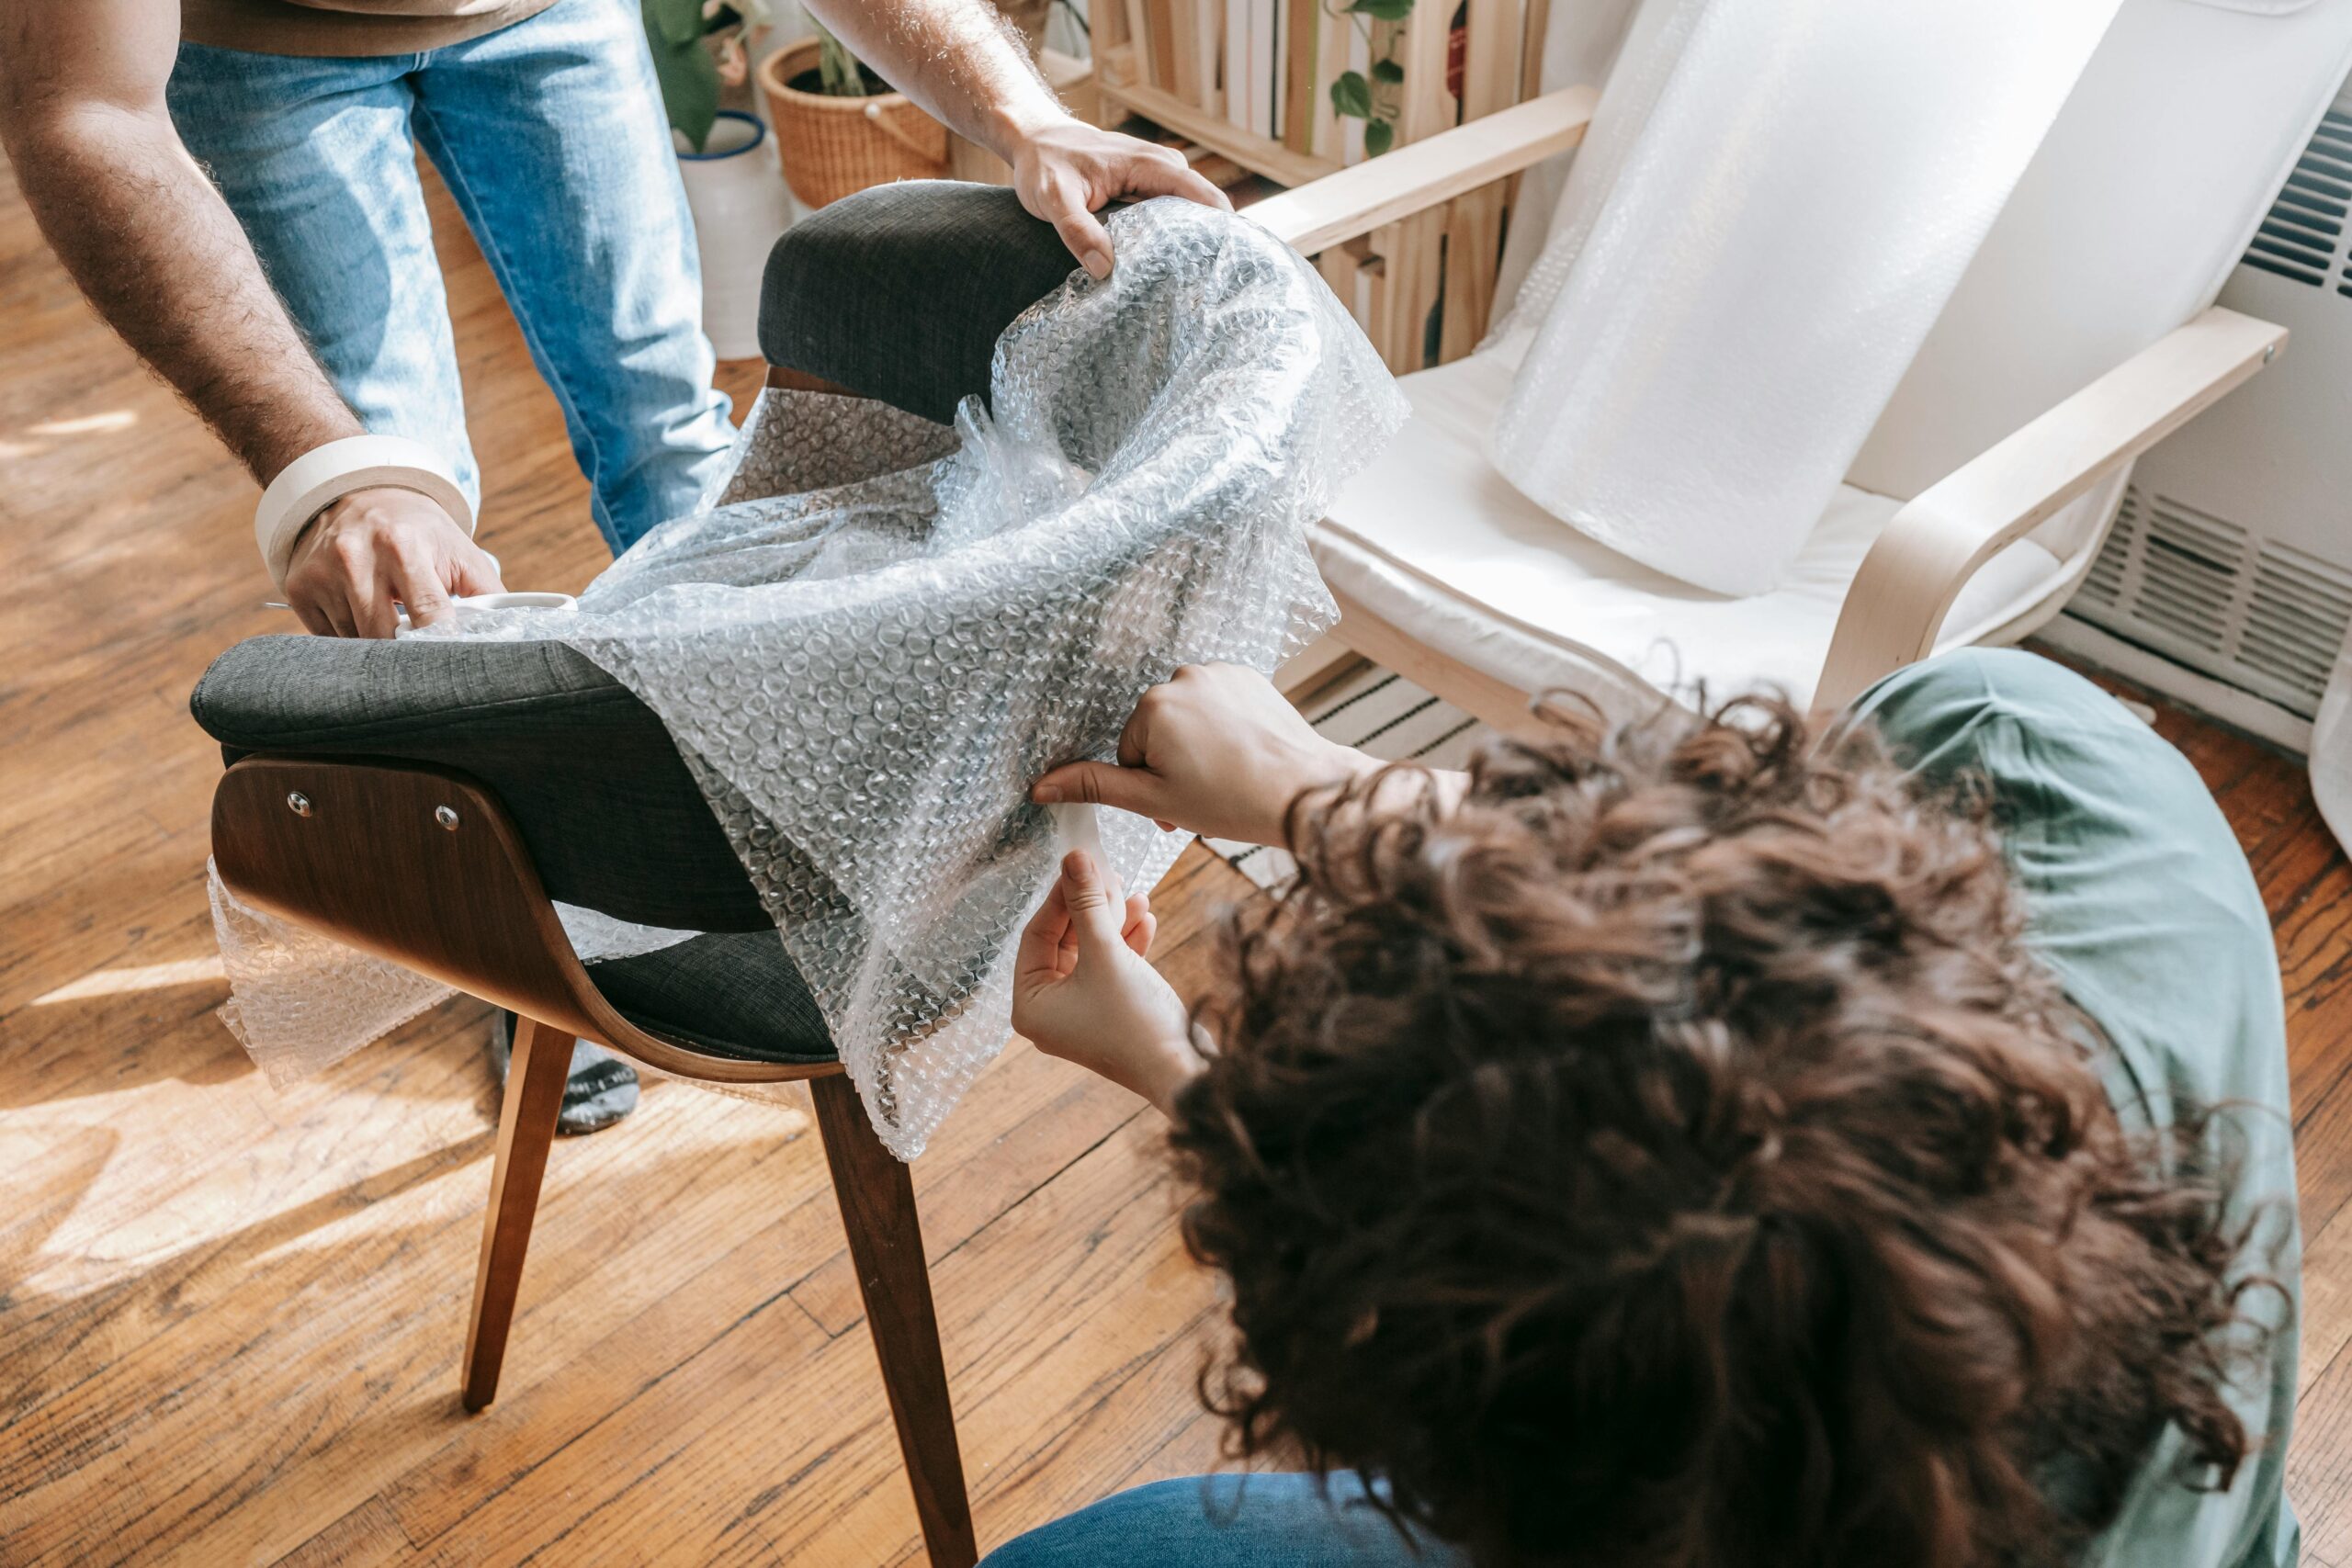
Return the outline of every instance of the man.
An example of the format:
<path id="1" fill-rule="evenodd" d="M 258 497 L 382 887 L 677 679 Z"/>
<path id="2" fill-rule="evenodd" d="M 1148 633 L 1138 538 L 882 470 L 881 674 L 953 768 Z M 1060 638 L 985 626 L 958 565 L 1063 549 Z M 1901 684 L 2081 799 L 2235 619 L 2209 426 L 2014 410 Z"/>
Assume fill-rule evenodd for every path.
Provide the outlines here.
<path id="1" fill-rule="evenodd" d="M 465 215 L 563 412 L 600 531 L 616 551 L 695 501 L 730 440 L 728 400 L 711 388 L 713 353 L 700 331 L 696 251 L 636 5 L 630 0 L 15 0 L 0 13 L 0 136 L 41 230 L 101 315 L 183 396 L 266 488 L 256 535 L 274 579 L 303 625 L 318 635 L 390 637 L 400 604 L 421 625 L 447 617 L 452 596 L 501 589 L 499 563 L 471 537 L 481 483 L 465 432 L 458 368 L 413 157 L 421 144 Z M 1098 277 L 1110 270 L 1110 243 L 1093 211 L 1117 197 L 1174 194 L 1221 206 L 1225 199 L 1172 152 L 1077 122 L 1062 109 L 985 0 L 821 0 L 812 6 L 861 56 L 947 125 L 1011 163 L 1021 197 Z M 635 1102 L 634 1073 L 583 1044 L 563 1122 L 572 1132 L 605 1124 Z"/>
<path id="2" fill-rule="evenodd" d="M 1203 1384 L 1244 1451 L 1323 1472 L 1159 1483 L 1115 1496 L 1001 1548 L 986 1568 L 2291 1568 L 2299 1532 L 2282 1489 L 2296 1367 L 2297 1247 L 2282 997 L 2266 909 L 2231 830 L 2188 763 L 2109 696 L 2057 664 L 2006 649 L 1956 653 L 1896 672 L 1860 701 L 1857 725 L 1824 736 L 1769 702 L 1614 734 L 1566 714 L 1553 740 L 1492 748 L 1466 775 L 1390 771 L 1318 739 L 1259 677 L 1230 668 L 1186 670 L 1145 697 L 1111 766 L 1083 761 L 1039 780 L 1037 799 L 1091 799 L 1223 837 L 1289 843 L 1303 868 L 1295 891 L 1242 917 L 1194 1026 L 1147 962 L 1152 919 L 1077 853 L 1023 939 L 1013 1022 L 1043 1049 L 1105 1073 L 1170 1114 L 1190 1248 L 1229 1278 L 1235 1354 Z"/>

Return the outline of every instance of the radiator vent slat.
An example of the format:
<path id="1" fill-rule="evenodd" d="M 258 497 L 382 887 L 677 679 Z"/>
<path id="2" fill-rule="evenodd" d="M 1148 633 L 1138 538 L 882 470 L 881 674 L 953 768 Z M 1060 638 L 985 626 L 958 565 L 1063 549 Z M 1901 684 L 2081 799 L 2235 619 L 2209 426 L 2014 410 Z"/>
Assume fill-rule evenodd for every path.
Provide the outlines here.
<path id="1" fill-rule="evenodd" d="M 2346 240 L 2347 225 L 2352 223 L 2352 118 L 2333 110 L 2325 116 L 2284 185 L 2242 259 L 2246 265 L 2321 288 L 2334 283 L 2338 292 L 2352 295 L 2352 270 L 2346 270 Z"/>
<path id="2" fill-rule="evenodd" d="M 2352 622 L 2352 571 L 2290 546 L 2257 537 L 2236 523 L 2130 484 L 2109 535 L 2071 608 L 2085 619 L 2308 717 L 2313 715 Z"/>
<path id="3" fill-rule="evenodd" d="M 2141 516 L 2137 490 L 2128 486 L 2107 540 L 2077 592 L 2077 601 L 2112 609 L 2119 607 L 2123 600 L 2124 563 L 2136 547 Z"/>

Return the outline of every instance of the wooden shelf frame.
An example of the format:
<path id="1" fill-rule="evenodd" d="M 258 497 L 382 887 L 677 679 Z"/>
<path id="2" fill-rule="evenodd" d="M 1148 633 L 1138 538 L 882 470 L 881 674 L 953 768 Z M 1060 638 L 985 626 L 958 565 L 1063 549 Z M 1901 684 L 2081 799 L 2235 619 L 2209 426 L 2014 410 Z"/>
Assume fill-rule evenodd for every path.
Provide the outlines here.
<path id="1" fill-rule="evenodd" d="M 1132 80 L 1136 61 L 1132 49 L 1120 49 L 1096 56 L 1096 91 L 1107 109 L 1114 106 L 1159 125 L 1283 186 L 1298 186 L 1340 171 L 1339 163 L 1295 152 L 1279 141 L 1261 136 L 1163 90 Z"/>

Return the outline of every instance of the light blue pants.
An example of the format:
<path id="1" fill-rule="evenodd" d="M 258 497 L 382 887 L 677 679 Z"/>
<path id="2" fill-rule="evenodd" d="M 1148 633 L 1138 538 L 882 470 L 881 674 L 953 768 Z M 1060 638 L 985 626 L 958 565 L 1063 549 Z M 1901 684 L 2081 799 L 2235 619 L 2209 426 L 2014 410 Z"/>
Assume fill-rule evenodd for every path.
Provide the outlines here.
<path id="1" fill-rule="evenodd" d="M 731 440 L 727 397 L 712 389 L 713 352 L 700 329 L 700 280 L 693 231 L 636 5 L 621 0 L 561 0 L 532 19 L 427 53 L 347 59 L 284 56 L 182 45 L 167 94 L 180 137 L 217 181 L 276 288 L 335 385 L 368 430 L 413 437 L 447 454 L 478 507 L 479 474 L 467 435 L 452 332 L 414 158 L 421 145 L 453 194 L 562 410 L 577 462 L 592 485 L 594 519 L 616 553 L 664 518 L 690 509 Z"/>
<path id="2" fill-rule="evenodd" d="M 980 1568 L 1467 1568 L 1466 1557 L 1445 1544 L 1404 1536 L 1365 1498 L 1363 1483 L 1351 1472 L 1331 1475 L 1327 1487 L 1306 1474 L 1224 1475 L 1164 1481 L 1122 1492 L 1007 1543 L 985 1558 Z"/>

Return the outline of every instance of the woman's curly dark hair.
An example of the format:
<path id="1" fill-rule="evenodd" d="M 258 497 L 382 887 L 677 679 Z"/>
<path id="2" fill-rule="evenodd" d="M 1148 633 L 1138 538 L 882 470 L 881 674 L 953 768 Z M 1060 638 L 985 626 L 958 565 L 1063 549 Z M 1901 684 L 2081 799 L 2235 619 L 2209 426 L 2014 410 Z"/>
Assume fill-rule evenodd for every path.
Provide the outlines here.
<path id="1" fill-rule="evenodd" d="M 1225 985 L 1201 1017 L 1222 1051 L 1179 1101 L 1172 1145 L 1197 1193 L 1184 1218 L 1191 1250 L 1231 1277 L 1237 1351 L 1204 1381 L 1241 1450 L 1361 1470 L 1387 1483 L 1395 1513 L 1468 1548 L 1480 1564 L 1970 1568 L 2062 1562 L 2109 1518 L 2166 1421 L 2178 1424 L 2203 1483 L 2227 1484 L 2251 1443 L 2222 1394 L 2237 1305 L 2221 1174 L 2125 1133 L 2090 1061 L 2097 1032 L 2020 943 L 2021 907 L 1981 801 L 1925 794 L 1861 735 L 1818 745 L 1792 709 L 1749 699 L 1705 718 L 1619 733 L 1563 715 L 1551 739 L 1490 747 L 1460 805 L 1442 809 L 1428 776 L 1396 769 L 1292 808 L 1301 879 L 1284 898 L 1232 919 Z"/>

